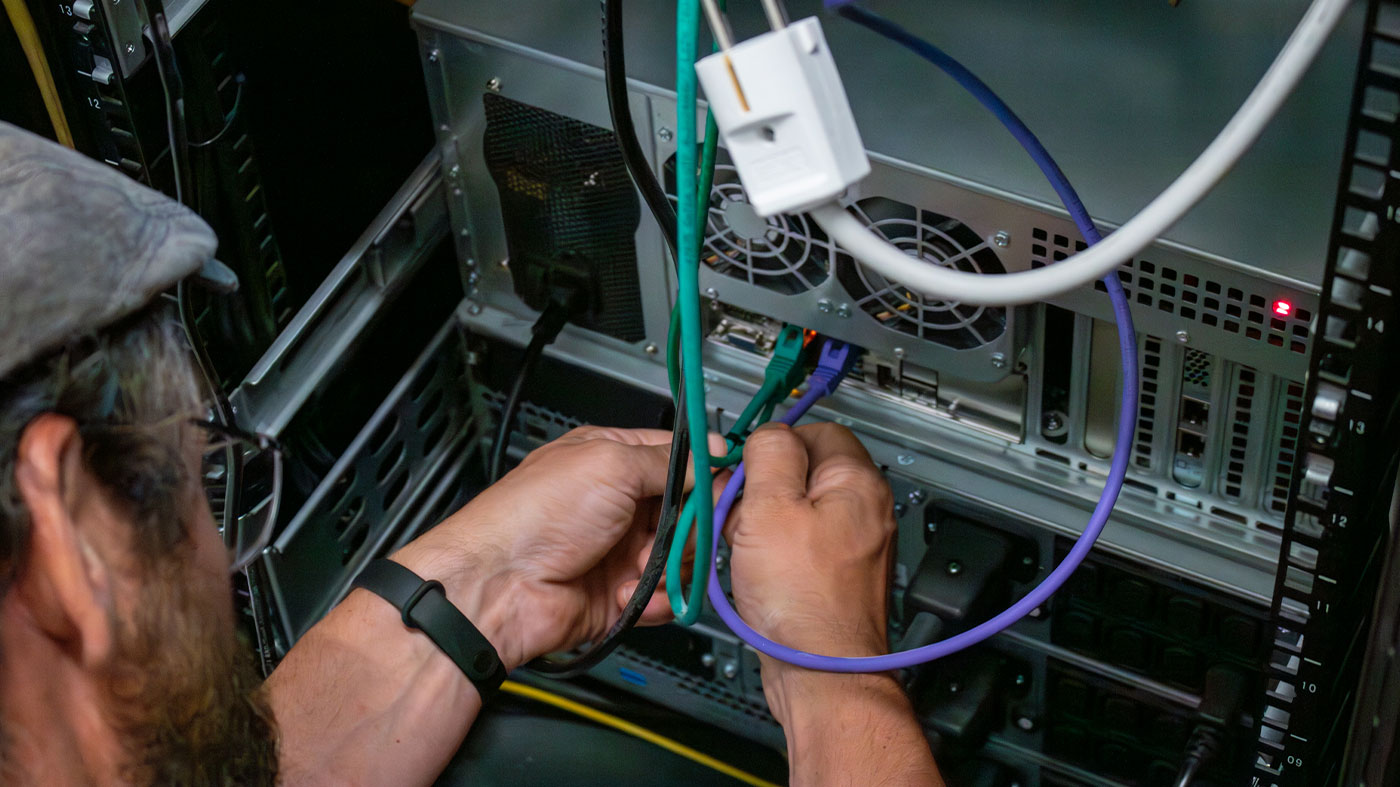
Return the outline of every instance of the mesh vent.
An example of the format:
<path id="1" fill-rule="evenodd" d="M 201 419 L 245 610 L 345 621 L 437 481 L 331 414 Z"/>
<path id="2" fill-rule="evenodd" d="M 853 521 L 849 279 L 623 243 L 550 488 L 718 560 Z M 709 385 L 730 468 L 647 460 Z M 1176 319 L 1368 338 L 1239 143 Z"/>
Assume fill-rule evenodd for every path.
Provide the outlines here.
<path id="1" fill-rule="evenodd" d="M 640 220 L 640 205 L 611 131 L 486 92 L 483 97 L 487 124 L 483 140 L 486 165 L 497 187 L 516 293 L 534 310 L 543 310 L 562 271 L 572 279 L 586 278 L 590 288 L 587 313 L 575 319 L 579 324 L 628 342 L 644 338 L 634 236 Z"/>
<path id="2" fill-rule="evenodd" d="M 1280 417 L 1279 446 L 1275 468 L 1274 481 L 1269 506 L 1272 511 L 1282 514 L 1287 510 L 1289 488 L 1296 459 L 1301 422 L 1303 387 L 1300 383 L 1290 382 L 1286 384 L 1284 401 Z"/>
<path id="3" fill-rule="evenodd" d="M 1223 483 L 1223 495 L 1228 498 L 1239 500 L 1242 495 L 1242 486 L 1246 464 L 1249 431 L 1251 420 L 1251 407 L 1256 391 L 1257 372 L 1247 367 L 1241 367 L 1238 372 L 1238 376 L 1232 400 L 1233 409 Z"/>
<path id="4" fill-rule="evenodd" d="M 1118 275 L 1126 293 L 1134 303 L 1172 315 L 1300 354 L 1307 354 L 1312 313 L 1305 309 L 1290 307 L 1287 316 L 1274 315 L 1266 295 L 1250 292 L 1145 260 L 1134 260 L 1121 267 Z M 1031 267 L 1037 268 L 1062 260 L 1087 246 L 1081 241 L 1074 241 L 1062 235 L 1054 235 L 1041 228 L 1034 228 Z M 1302 298 L 1301 293 L 1288 293 L 1293 303 Z M 1095 290 L 1106 292 L 1103 282 L 1095 282 Z"/>
<path id="5" fill-rule="evenodd" d="M 1005 332 L 1007 316 L 1005 308 L 992 308 L 931 300 L 857 263 L 848 255 L 838 249 L 838 278 L 862 310 L 887 328 L 957 349 L 971 349 L 991 343 Z M 853 206 L 853 211 L 878 234 L 908 255 L 926 262 L 968 272 L 1001 274 L 1006 271 L 991 246 L 974 231 L 957 220 L 892 200 L 877 197 L 862 200 Z"/>
<path id="6" fill-rule="evenodd" d="M 1141 381 L 1134 463 L 1141 468 L 1150 470 L 1153 466 L 1153 439 L 1157 400 L 1157 394 L 1159 389 L 1158 376 L 1161 363 L 1161 341 L 1158 337 L 1147 336 L 1144 343 L 1141 359 Z"/>
<path id="7" fill-rule="evenodd" d="M 1210 384 L 1213 361 L 1211 354 L 1197 349 L 1188 349 L 1185 354 L 1182 376 L 1183 383 L 1187 386 L 1208 389 Z"/>
<path id="8" fill-rule="evenodd" d="M 829 241 L 813 221 L 804 214 L 782 214 L 764 219 L 752 208 L 735 169 L 721 150 L 717 155 L 714 179 L 709 200 L 702 262 L 721 274 L 760 287 L 787 295 L 798 294 L 812 289 L 827 279 L 829 264 Z M 673 155 L 663 168 L 668 196 L 675 203 L 675 159 Z"/>

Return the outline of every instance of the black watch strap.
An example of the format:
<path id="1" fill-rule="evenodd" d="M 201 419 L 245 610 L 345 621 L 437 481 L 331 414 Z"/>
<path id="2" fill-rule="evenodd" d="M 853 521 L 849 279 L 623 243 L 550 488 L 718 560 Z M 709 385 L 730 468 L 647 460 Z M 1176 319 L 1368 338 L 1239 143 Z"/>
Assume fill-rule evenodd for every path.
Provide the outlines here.
<path id="1" fill-rule="evenodd" d="M 355 579 L 352 588 L 363 588 L 381 597 L 400 611 L 404 625 L 422 631 L 453 661 L 476 687 L 484 703 L 496 692 L 506 677 L 506 671 L 495 649 L 485 637 L 446 597 L 441 583 L 435 580 L 424 580 L 411 570 L 388 559 L 378 559 L 371 562 Z"/>

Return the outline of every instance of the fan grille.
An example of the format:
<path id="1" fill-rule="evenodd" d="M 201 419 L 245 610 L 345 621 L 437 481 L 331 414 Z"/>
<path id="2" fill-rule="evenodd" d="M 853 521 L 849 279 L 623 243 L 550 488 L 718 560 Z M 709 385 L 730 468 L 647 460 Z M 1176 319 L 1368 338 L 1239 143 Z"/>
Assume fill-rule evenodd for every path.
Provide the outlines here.
<path id="1" fill-rule="evenodd" d="M 734 167 L 724 160 L 721 150 L 709 199 L 702 262 L 721 274 L 766 289 L 788 295 L 803 293 L 823 283 L 828 277 L 830 245 L 826 237 L 806 214 L 760 217 L 752 207 Z M 665 166 L 667 193 L 675 204 L 674 156 Z"/>
<path id="2" fill-rule="evenodd" d="M 930 299 L 859 264 L 847 253 L 838 249 L 838 278 L 854 299 L 858 307 L 887 328 L 957 349 L 970 349 L 986 345 L 1002 335 L 1006 328 L 1006 310 Z M 853 210 L 872 230 L 905 253 L 929 263 L 974 273 L 1001 274 L 1006 270 L 988 243 L 965 225 L 955 219 L 884 198 L 868 198 L 855 203 Z"/>

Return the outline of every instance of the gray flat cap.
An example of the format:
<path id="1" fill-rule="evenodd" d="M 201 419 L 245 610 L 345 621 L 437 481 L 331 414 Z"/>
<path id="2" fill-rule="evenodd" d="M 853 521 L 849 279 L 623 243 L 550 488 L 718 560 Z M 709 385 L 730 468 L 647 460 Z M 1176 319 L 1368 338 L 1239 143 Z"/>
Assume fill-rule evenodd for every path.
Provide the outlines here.
<path id="1" fill-rule="evenodd" d="M 193 212 L 165 196 L 134 181 L 109 166 L 0 121 L 0 378 L 81 336 L 93 334 L 147 305 L 157 294 L 210 265 L 212 275 L 232 275 L 212 259 L 218 243 L 212 229 Z"/>

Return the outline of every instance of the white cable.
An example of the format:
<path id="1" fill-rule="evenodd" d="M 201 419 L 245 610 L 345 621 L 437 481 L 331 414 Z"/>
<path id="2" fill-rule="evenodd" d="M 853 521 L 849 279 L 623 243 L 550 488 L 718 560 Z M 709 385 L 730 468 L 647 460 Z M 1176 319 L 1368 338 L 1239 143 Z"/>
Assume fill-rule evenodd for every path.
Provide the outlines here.
<path id="1" fill-rule="evenodd" d="M 831 202 L 810 210 L 811 216 L 838 244 L 864 264 L 889 279 L 934 298 L 975 305 L 1014 305 L 1043 301 L 1102 278 L 1146 248 L 1191 210 L 1230 170 L 1259 137 L 1310 66 L 1349 5 L 1349 0 L 1314 0 L 1263 78 L 1216 138 L 1172 184 L 1128 222 L 1094 246 L 1044 268 L 999 275 L 974 274 L 930 264 L 903 251 L 884 240 L 839 205 Z"/>

